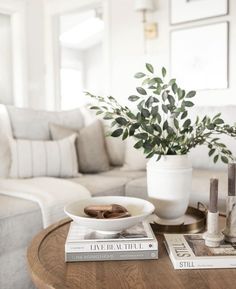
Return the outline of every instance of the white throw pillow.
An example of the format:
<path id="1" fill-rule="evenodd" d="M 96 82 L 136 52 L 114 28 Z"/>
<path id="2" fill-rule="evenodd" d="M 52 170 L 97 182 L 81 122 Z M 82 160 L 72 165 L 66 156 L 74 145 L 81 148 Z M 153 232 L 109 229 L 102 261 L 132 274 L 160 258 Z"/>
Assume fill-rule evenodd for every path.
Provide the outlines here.
<path id="1" fill-rule="evenodd" d="M 19 139 L 10 139 L 10 144 L 12 161 L 10 171 L 10 178 L 27 178 L 44 176 L 59 177 L 74 177 L 78 176 L 78 166 L 75 145 L 76 133 L 67 138 L 57 141 L 35 141 Z"/>
<path id="2" fill-rule="evenodd" d="M 134 146 L 135 144 L 138 140 L 134 138 L 128 138 L 126 142 L 126 146 L 125 155 L 124 166 L 120 169 L 123 170 L 127 171 L 130 170 L 146 170 L 146 166 L 147 160 L 142 150 L 143 149 L 135 149 Z"/>

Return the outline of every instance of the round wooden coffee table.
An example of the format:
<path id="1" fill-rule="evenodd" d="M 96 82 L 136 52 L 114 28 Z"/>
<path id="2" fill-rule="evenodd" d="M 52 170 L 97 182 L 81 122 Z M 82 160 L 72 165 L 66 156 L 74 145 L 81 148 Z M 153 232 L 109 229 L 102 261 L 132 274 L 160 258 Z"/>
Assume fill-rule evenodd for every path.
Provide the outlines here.
<path id="1" fill-rule="evenodd" d="M 66 219 L 59 222 L 42 231 L 33 240 L 28 250 L 27 256 L 28 260 L 28 267 L 33 281 L 37 288 L 42 289 L 118 289 L 194 289 L 236 289 L 236 269 L 186 270 L 174 270 L 163 243 L 163 235 L 157 235 L 159 243 L 159 260 L 121 261 L 87 262 L 69 263 L 65 263 L 64 258 L 64 246 L 68 231 L 70 220 Z"/>

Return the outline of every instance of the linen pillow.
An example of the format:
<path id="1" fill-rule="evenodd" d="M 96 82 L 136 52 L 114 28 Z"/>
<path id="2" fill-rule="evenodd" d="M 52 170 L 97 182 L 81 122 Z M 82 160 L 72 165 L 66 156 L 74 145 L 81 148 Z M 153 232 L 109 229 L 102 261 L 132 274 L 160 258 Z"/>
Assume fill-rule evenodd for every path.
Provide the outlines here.
<path id="1" fill-rule="evenodd" d="M 50 140 L 49 123 L 53 123 L 70 128 L 76 130 L 82 128 L 84 125 L 83 117 L 80 109 L 76 109 L 65 111 L 50 111 L 36 110 L 29 108 L 20 108 L 12 106 L 7 106 L 8 111 L 12 127 L 13 137 L 17 139 L 40 140 Z"/>
<path id="2" fill-rule="evenodd" d="M 105 142 L 108 156 L 110 164 L 113 166 L 121 166 L 124 164 L 125 146 L 125 142 L 120 138 L 109 137 L 105 137 Z M 103 127 L 105 135 L 109 130 L 110 132 L 110 121 L 106 120 L 104 120 L 95 114 L 95 112 L 89 109 L 88 105 L 80 108 L 86 126 L 90 125 L 93 122 L 98 119 L 102 122 Z"/>
<path id="3" fill-rule="evenodd" d="M 107 153 L 105 144 L 104 133 L 102 124 L 98 119 L 88 126 L 81 129 L 78 133 L 77 148 L 77 152 L 79 164 L 79 171 L 83 173 L 94 173 L 103 172 L 109 170 L 109 161 Z M 54 124 L 49 124 L 50 129 L 52 138 L 55 140 L 61 139 L 71 134 L 76 132 L 76 131 Z"/>
<path id="4" fill-rule="evenodd" d="M 78 176 L 78 167 L 75 147 L 74 142 L 75 144 L 76 134 L 74 134 L 69 137 L 59 141 L 35 141 L 19 139 L 10 138 L 10 144 L 12 160 L 10 171 L 10 178 L 27 178 L 44 176 L 59 177 L 74 177 Z"/>
<path id="5" fill-rule="evenodd" d="M 146 166 L 147 160 L 144 154 L 141 149 L 136 149 L 133 147 L 137 140 L 133 138 L 128 138 L 126 142 L 126 146 L 125 155 L 124 166 L 120 169 L 125 171 L 132 170 L 146 170 Z"/>

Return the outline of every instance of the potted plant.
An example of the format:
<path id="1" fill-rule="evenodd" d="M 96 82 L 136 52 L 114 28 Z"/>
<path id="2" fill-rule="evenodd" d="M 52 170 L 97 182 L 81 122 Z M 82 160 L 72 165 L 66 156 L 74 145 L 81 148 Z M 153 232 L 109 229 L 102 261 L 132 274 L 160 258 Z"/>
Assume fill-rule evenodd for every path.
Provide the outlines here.
<path id="1" fill-rule="evenodd" d="M 236 127 L 226 124 L 219 113 L 213 117 L 205 116 L 202 118 L 197 117 L 194 121 L 189 118 L 188 111 L 195 104 L 191 101 L 196 94 L 195 90 L 187 92 L 178 86 L 175 79 L 166 80 L 166 69 L 162 67 L 160 75 L 155 75 L 153 65 L 146 63 L 146 73 L 140 72 L 136 73 L 135 77 L 143 82 L 136 89 L 136 94 L 132 95 L 128 97 L 129 101 L 136 103 L 136 111 L 126 106 L 121 105 L 114 97 L 110 96 L 106 97 L 100 96 L 96 96 L 90 93 L 86 93 L 98 102 L 97 106 L 90 107 L 98 112 L 95 113 L 102 115 L 104 119 L 111 120 L 111 137 L 120 137 L 124 140 L 129 137 L 134 137 L 137 141 L 134 146 L 137 149 L 142 149 L 147 158 L 150 159 L 147 164 L 147 180 L 148 194 L 156 208 L 156 212 L 161 222 L 167 224 L 180 223 L 188 206 L 189 196 L 191 190 L 192 168 L 188 155 L 189 151 L 199 145 L 207 145 L 209 149 L 209 157 L 212 157 L 214 162 L 220 160 L 226 163 L 233 159 L 232 152 L 220 141 L 219 134 L 225 134 L 234 137 L 236 136 Z"/>

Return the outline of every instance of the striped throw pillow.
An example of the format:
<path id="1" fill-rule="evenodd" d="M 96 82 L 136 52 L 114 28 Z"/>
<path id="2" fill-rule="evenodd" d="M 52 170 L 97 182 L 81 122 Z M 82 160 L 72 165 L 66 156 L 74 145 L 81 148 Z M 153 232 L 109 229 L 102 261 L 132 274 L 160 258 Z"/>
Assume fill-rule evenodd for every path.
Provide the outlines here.
<path id="1" fill-rule="evenodd" d="M 12 159 L 10 171 L 10 178 L 27 178 L 44 176 L 57 177 L 73 177 L 78 176 L 78 166 L 75 145 L 76 134 L 72 135 L 59 141 L 35 141 L 19 139 L 15 139 L 11 138 L 10 141 L 11 155 Z"/>

